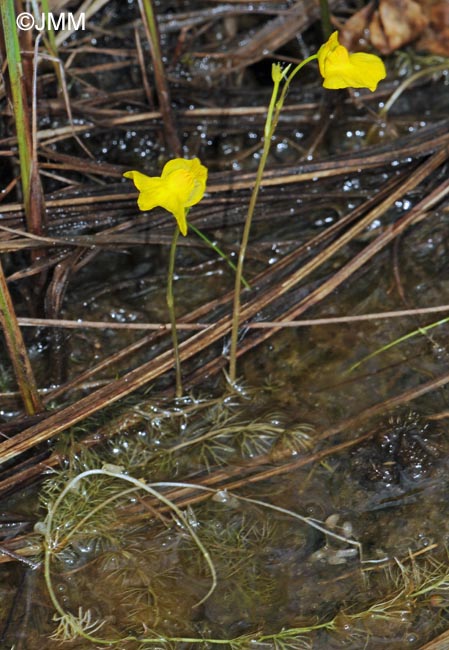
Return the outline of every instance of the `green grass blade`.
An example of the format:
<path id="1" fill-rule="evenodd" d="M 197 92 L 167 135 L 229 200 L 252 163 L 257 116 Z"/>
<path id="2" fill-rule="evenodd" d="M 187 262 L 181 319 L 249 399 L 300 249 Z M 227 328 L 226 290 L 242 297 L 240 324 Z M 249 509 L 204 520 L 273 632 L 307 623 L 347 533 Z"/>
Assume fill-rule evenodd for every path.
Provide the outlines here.
<path id="1" fill-rule="evenodd" d="M 438 321 L 412 331 L 376 350 L 363 358 L 351 366 L 346 372 L 348 374 L 372 358 L 393 347 L 419 334 L 424 334 L 428 331 L 438 326 L 449 322 L 449 317 L 447 317 Z"/>

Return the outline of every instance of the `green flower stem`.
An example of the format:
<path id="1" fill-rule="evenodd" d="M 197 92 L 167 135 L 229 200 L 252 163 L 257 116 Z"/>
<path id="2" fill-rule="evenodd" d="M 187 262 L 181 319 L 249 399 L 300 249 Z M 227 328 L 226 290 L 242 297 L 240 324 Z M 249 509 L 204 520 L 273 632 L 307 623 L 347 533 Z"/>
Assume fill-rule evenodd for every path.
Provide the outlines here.
<path id="1" fill-rule="evenodd" d="M 176 247 L 180 231 L 178 226 L 176 226 L 173 236 L 170 251 L 167 288 L 166 297 L 167 305 L 170 319 L 172 335 L 173 349 L 175 361 L 176 383 L 176 397 L 182 397 L 183 392 L 178 340 L 177 333 L 175 308 L 173 286 L 176 251 Z"/>
<path id="2" fill-rule="evenodd" d="M 38 392 L 31 365 L 17 320 L 13 305 L 8 288 L 2 265 L 0 260 L 0 326 L 2 327 L 10 359 L 13 366 L 17 382 L 22 398 L 23 403 L 27 414 L 31 415 L 44 409 Z"/>
<path id="3" fill-rule="evenodd" d="M 272 137 L 276 128 L 289 86 L 298 72 L 308 63 L 319 58 L 317 53 L 308 57 L 299 63 L 288 76 L 285 82 L 279 99 L 276 104 L 276 112 L 275 112 L 270 131 L 271 131 L 271 137 Z"/>
<path id="4" fill-rule="evenodd" d="M 273 89 L 268 109 L 264 132 L 264 140 L 263 149 L 258 168 L 255 183 L 250 200 L 239 251 L 235 280 L 230 352 L 229 379 L 232 384 L 236 379 L 236 364 L 241 305 L 241 286 L 245 258 L 253 216 L 267 160 L 271 145 L 271 141 L 275 131 L 290 83 L 302 67 L 312 60 L 317 59 L 316 53 L 298 64 L 285 80 L 278 100 L 281 78 L 273 78 Z"/>
<path id="5" fill-rule="evenodd" d="M 230 268 L 235 272 L 237 268 L 236 266 L 228 256 L 213 242 L 201 231 L 189 222 L 188 227 L 201 239 L 215 251 L 222 259 L 226 261 Z M 242 275 L 241 281 L 245 288 L 250 289 L 250 286 Z"/>

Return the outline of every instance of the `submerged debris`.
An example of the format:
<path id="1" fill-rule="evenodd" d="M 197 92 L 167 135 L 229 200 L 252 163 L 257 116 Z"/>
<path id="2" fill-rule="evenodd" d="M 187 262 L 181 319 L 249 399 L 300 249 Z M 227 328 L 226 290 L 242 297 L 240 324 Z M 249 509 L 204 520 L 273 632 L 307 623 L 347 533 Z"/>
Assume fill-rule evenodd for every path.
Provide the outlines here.
<path id="1" fill-rule="evenodd" d="M 437 426 L 426 421 L 423 417 L 412 411 L 405 414 L 390 416 L 386 422 L 379 425 L 377 431 L 369 441 L 353 451 L 353 463 L 356 477 L 358 473 L 361 483 L 367 486 L 380 483 L 386 486 L 400 485 L 409 486 L 430 474 L 435 466 L 440 455 L 438 444 L 441 432 Z"/>

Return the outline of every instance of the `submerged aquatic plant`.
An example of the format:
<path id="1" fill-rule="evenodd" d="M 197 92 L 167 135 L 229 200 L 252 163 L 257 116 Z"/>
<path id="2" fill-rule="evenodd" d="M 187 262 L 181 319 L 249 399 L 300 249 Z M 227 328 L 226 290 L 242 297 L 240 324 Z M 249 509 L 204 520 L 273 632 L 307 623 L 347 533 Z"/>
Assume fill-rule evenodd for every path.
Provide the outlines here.
<path id="1" fill-rule="evenodd" d="M 55 631 L 50 637 L 60 641 L 70 641 L 79 636 L 86 636 L 91 638 L 104 624 L 105 621 L 92 620 L 92 614 L 90 610 L 84 611 L 82 607 L 79 607 L 77 616 L 65 611 L 64 614 L 54 616 L 53 619 L 58 625 Z"/>
<path id="2" fill-rule="evenodd" d="M 216 588 L 216 571 L 208 552 L 203 545 L 197 534 L 182 511 L 172 502 L 161 494 L 156 488 L 163 484 L 148 484 L 144 481 L 125 474 L 119 466 L 105 464 L 101 468 L 87 470 L 72 477 L 64 486 L 54 501 L 48 502 L 48 513 L 45 521 L 38 524 L 37 529 L 44 537 L 44 576 L 50 598 L 56 611 L 55 618 L 58 622 L 57 636 L 66 640 L 80 636 L 95 643 L 110 644 L 120 641 L 120 639 L 104 640 L 93 636 L 102 625 L 101 621 L 92 621 L 92 614 L 90 610 L 80 609 L 77 617 L 66 610 L 57 594 L 54 584 L 52 565 L 54 559 L 80 535 L 86 527 L 91 527 L 92 521 L 104 507 L 108 508 L 114 502 L 121 502 L 133 493 L 144 492 L 161 501 L 171 512 L 184 531 L 192 537 L 197 548 L 203 556 L 211 578 L 211 583 L 206 595 L 196 603 L 196 607 L 206 600 Z M 101 483 L 105 478 L 112 479 L 112 484 L 121 481 L 132 486 L 125 489 L 118 487 L 115 492 L 105 500 L 92 505 L 83 516 L 77 517 L 75 511 L 68 522 L 63 514 L 61 518 L 61 505 L 66 513 L 67 504 L 83 490 L 83 482 L 100 479 Z"/>
<path id="3" fill-rule="evenodd" d="M 165 649 L 185 645 L 227 645 L 237 650 L 260 644 L 281 650 L 309 647 L 311 633 L 321 630 L 326 633 L 344 635 L 354 641 L 357 636 L 361 648 L 376 621 L 394 622 L 398 626 L 420 608 L 426 607 L 437 616 L 439 611 L 448 608 L 449 581 L 447 564 L 425 559 L 420 562 L 411 557 L 398 561 L 384 573 L 368 569 L 363 573 L 372 585 L 365 602 L 341 603 L 334 612 L 318 620 L 313 616 L 295 621 L 297 626 L 266 631 L 263 623 L 283 585 L 271 571 L 260 570 L 267 553 L 284 544 L 287 518 L 307 528 L 294 533 L 296 553 L 307 552 L 310 528 L 361 551 L 359 541 L 337 534 L 316 520 L 267 502 L 188 483 L 161 482 L 148 484 L 132 476 L 132 466 L 126 474 L 121 468 L 106 464 L 100 469 L 88 469 L 78 474 L 71 468 L 52 478 L 46 485 L 48 517 L 38 528 L 44 536 L 46 582 L 56 611 L 57 638 L 67 640 L 80 636 L 100 646 L 137 642 L 143 647 L 157 646 Z M 227 611 L 240 617 L 241 609 L 258 612 L 258 627 L 249 634 L 224 639 L 226 632 L 213 636 L 209 618 L 195 619 L 195 625 L 177 636 L 167 633 L 166 607 L 173 607 L 173 600 L 166 606 L 165 595 L 172 590 L 172 581 L 178 577 L 179 566 L 183 575 L 195 575 L 203 586 L 213 572 L 212 586 L 208 596 L 216 589 L 209 606 L 214 612 L 214 603 L 226 602 Z M 99 561 L 99 574 L 105 582 L 99 593 L 119 594 L 122 620 L 128 616 L 125 637 L 101 615 L 101 608 L 93 603 L 91 610 L 85 602 L 82 609 L 69 597 L 65 603 L 54 587 L 55 562 L 59 571 L 70 558 L 69 548 L 86 548 L 85 540 L 108 527 L 116 537 L 116 542 L 105 549 L 89 544 L 92 553 Z M 191 487 L 210 494 L 211 499 L 198 514 L 192 507 L 181 510 L 162 494 L 165 489 Z M 134 513 L 130 497 L 134 500 L 141 491 L 156 499 L 174 515 L 175 525 L 163 515 L 156 526 L 149 526 L 148 518 L 155 522 L 156 512 L 149 502 L 149 509 Z M 81 463 L 85 467 L 99 462 L 93 452 Z M 180 601 L 187 595 L 195 602 L 197 594 L 181 588 Z M 149 468 L 139 468 L 139 476 L 148 474 Z M 116 523 L 109 519 L 113 508 L 116 515 Z M 104 638 L 97 634 L 103 624 Z M 66 602 L 72 603 L 72 612 Z"/>
<path id="4" fill-rule="evenodd" d="M 188 403 L 186 399 L 175 409 L 158 409 L 153 405 L 146 411 L 137 409 L 143 420 L 144 435 L 136 435 L 130 445 L 129 432 L 116 436 L 110 442 L 110 454 L 106 459 L 113 464 L 120 456 L 120 463 L 131 473 L 138 471 L 157 479 L 189 474 L 193 471 L 209 472 L 213 466 L 227 465 L 231 460 L 239 462 L 268 453 L 273 460 L 303 452 L 311 447 L 312 442 L 311 433 L 314 428 L 304 423 L 291 423 L 281 414 L 262 408 L 262 404 L 257 407 L 255 394 L 249 407 L 241 404 L 239 411 L 234 410 L 237 402 L 233 399 L 207 400 Z"/>
<path id="5" fill-rule="evenodd" d="M 44 575 L 49 594 L 56 611 L 54 618 L 58 625 L 53 637 L 65 641 L 81 637 L 95 644 L 106 645 L 136 641 L 146 644 L 170 645 L 180 643 L 230 645 L 240 649 L 246 647 L 249 637 L 238 637 L 231 639 L 205 638 L 199 633 L 197 637 L 171 637 L 149 629 L 145 623 L 143 634 L 128 634 L 122 638 L 98 637 L 96 632 L 107 623 L 89 608 L 79 607 L 77 614 L 71 612 L 61 598 L 54 584 L 53 567 L 54 561 L 60 559 L 65 548 L 76 543 L 77 538 L 82 538 L 86 527 L 88 532 L 103 507 L 108 508 L 113 502 L 121 503 L 133 493 L 143 491 L 160 500 L 172 513 L 181 532 L 180 537 L 191 541 L 187 557 L 190 563 L 193 557 L 192 548 L 200 552 L 204 577 L 212 578 L 212 583 L 206 594 L 195 606 L 202 604 L 210 597 L 218 585 L 216 569 L 205 547 L 195 531 L 198 524 L 192 509 L 182 511 L 158 490 L 168 487 L 186 487 L 186 484 L 169 482 L 149 484 L 123 473 L 120 467 L 106 464 L 102 468 L 87 470 L 71 477 L 67 483 L 60 482 L 61 492 L 48 505 L 48 516 L 38 527 L 44 538 Z M 245 518 L 231 508 L 230 513 L 237 516 L 237 528 L 230 526 L 225 541 L 213 522 L 209 522 L 209 543 L 214 536 L 221 550 L 220 568 L 228 572 L 230 580 L 238 568 L 247 574 L 241 596 L 247 598 L 250 605 L 256 594 L 263 600 L 275 586 L 271 575 L 258 575 L 256 557 L 264 549 L 266 541 L 277 529 L 269 518 L 262 529 L 255 521 L 247 526 Z M 160 617 L 157 594 L 151 576 L 139 577 L 139 564 L 148 554 L 148 545 L 141 556 L 135 546 L 122 550 L 118 549 L 107 552 L 106 557 L 111 564 L 112 572 L 118 572 L 117 559 L 124 559 L 125 577 L 121 588 L 125 600 L 138 618 L 142 612 L 147 616 L 149 612 L 153 612 L 155 625 Z M 109 496 L 101 503 L 99 493 L 78 519 L 73 512 L 70 521 L 65 520 L 71 501 L 78 503 L 78 494 L 86 488 L 92 489 L 98 479 Z M 304 643 L 299 634 L 315 629 L 314 626 L 291 630 L 290 643 Z M 247 503 L 278 510 L 275 506 L 236 496 L 237 502 Z M 264 636 L 259 630 L 250 635 L 253 642 L 275 639 L 276 635 Z M 282 513 L 298 518 L 303 522 L 316 527 L 316 523 L 282 508 Z M 197 488 L 213 495 L 217 494 L 215 490 L 198 485 Z M 120 482 L 124 482 L 132 486 L 124 489 Z M 110 494 L 110 489 L 115 485 L 116 494 Z M 224 583 L 222 593 L 229 593 Z M 106 485 L 103 479 L 109 479 L 110 483 Z M 125 557 L 131 553 L 134 559 Z M 240 577 L 237 584 L 242 588 Z M 285 631 L 281 630 L 281 640 Z M 237 549 L 241 554 L 236 556 Z"/>

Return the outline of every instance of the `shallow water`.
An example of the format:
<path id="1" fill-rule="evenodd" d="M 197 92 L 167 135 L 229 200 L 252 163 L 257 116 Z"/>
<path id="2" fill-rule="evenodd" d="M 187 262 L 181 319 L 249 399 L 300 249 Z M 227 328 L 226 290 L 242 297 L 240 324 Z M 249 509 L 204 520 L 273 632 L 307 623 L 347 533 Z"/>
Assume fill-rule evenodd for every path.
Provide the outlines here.
<path id="1" fill-rule="evenodd" d="M 395 408 L 368 409 L 446 372 L 448 363 L 449 324 L 440 324 L 350 368 L 383 346 L 444 316 L 437 314 L 283 329 L 243 357 L 239 362 L 240 390 L 230 394 L 221 376 L 195 388 L 190 398 L 176 404 L 158 392 L 172 383 L 166 379 L 58 439 L 58 447 L 70 460 L 59 474 L 50 474 L 46 482 L 5 500 L 0 507 L 1 544 L 15 536 L 20 553 L 29 545 L 32 566 L 11 562 L 0 565 L 0 628 L 3 647 L 17 650 L 61 647 L 60 640 L 50 638 L 58 623 L 47 587 L 50 579 L 61 610 L 86 616 L 83 629 L 93 638 L 76 638 L 69 647 L 88 650 L 109 639 L 118 648 L 194 647 L 202 641 L 211 648 L 227 640 L 232 648 L 389 649 L 417 648 L 447 628 L 449 596 L 447 469 L 449 455 L 447 429 L 448 389 L 444 387 Z M 304 317 L 354 315 L 447 303 L 449 280 L 448 205 L 442 205 L 385 250 Z M 332 181 L 311 181 L 297 191 L 287 188 L 268 194 L 253 229 L 247 271 L 249 278 L 321 232 L 375 192 L 402 167 L 396 164 L 383 172 L 352 173 Z M 104 251 L 78 272 L 65 299 L 62 318 L 119 322 L 164 322 L 167 245 Z M 226 264 L 206 248 L 182 247 L 177 258 L 176 301 L 182 314 L 233 288 L 233 276 Z M 65 336 L 64 374 L 69 379 L 142 336 L 129 330 L 79 330 Z M 214 122 L 190 136 L 206 153 L 212 145 L 219 154 L 215 168 L 255 169 L 259 153 L 247 153 L 255 138 L 245 125 L 233 124 L 227 134 Z M 168 510 L 142 491 L 127 493 L 126 476 L 152 483 L 163 481 L 199 483 L 211 476 L 217 493 Z M 372 116 L 352 109 L 337 118 L 315 156 L 362 149 Z M 304 292 L 347 262 L 395 218 L 408 211 L 420 196 L 412 192 L 313 275 Z M 425 127 L 424 121 L 444 117 L 444 99 L 432 104 L 426 89 L 419 95 L 422 120 L 408 114 L 417 92 L 397 106 L 389 125 L 398 134 Z M 129 131 L 124 137 L 103 137 L 101 154 L 111 163 L 145 158 L 148 141 L 138 131 Z M 270 164 L 290 164 L 302 158 L 294 144 L 311 138 L 313 123 L 278 141 Z M 53 513 L 54 503 L 64 486 L 79 473 L 106 464 L 122 467 L 125 477 L 92 476 L 75 485 Z M 46 384 L 48 334 L 30 337 L 40 384 Z M 45 531 L 53 548 L 46 585 L 40 549 Z M 239 241 L 239 224 L 214 233 L 230 249 Z M 100 434 L 107 440 L 100 446 L 87 448 L 77 443 L 80 436 Z M 195 540 L 195 533 L 209 554 L 216 573 L 216 588 L 204 599 L 212 584 L 211 569 Z M 55 517 L 51 531 L 40 526 L 49 508 Z M 99 383 L 115 379 L 108 368 L 94 378 Z M 113 367 L 116 374 L 138 362 L 133 358 Z M 66 618 L 64 633 L 75 636 Z M 142 349 L 138 361 L 146 360 L 149 350 Z M 12 415 L 6 407 L 1 415 L 6 422 Z M 240 218 L 246 207 L 237 205 L 235 212 Z M 12 387 L 11 378 L 4 377 L 5 390 Z M 241 483 L 226 493 L 230 481 Z"/>
<path id="2" fill-rule="evenodd" d="M 286 329 L 244 357 L 239 368 L 246 381 L 241 395 L 208 404 L 207 394 L 195 405 L 163 403 L 151 395 L 126 407 L 136 420 L 99 451 L 75 452 L 71 469 L 47 482 L 47 499 L 54 500 L 62 483 L 81 471 L 107 462 L 122 466 L 129 475 L 149 481 L 183 481 L 183 477 L 221 466 L 244 469 L 260 453 L 293 461 L 367 433 L 367 440 L 300 467 L 237 489 L 234 494 L 258 500 L 257 504 L 224 495 L 182 511 L 210 553 L 217 573 L 217 586 L 209 599 L 197 606 L 211 584 L 209 570 L 184 525 L 165 514 L 155 518 L 153 507 L 126 495 L 85 522 L 52 562 L 54 589 L 63 608 L 76 613 L 80 605 L 103 624 L 93 637 L 108 639 L 131 637 L 122 647 L 146 647 L 144 640 L 154 633 L 177 638 L 237 639 L 236 645 L 285 643 L 295 647 L 332 648 L 417 648 L 444 627 L 449 579 L 446 549 L 449 539 L 447 493 L 448 444 L 446 419 L 434 420 L 435 413 L 447 410 L 447 388 L 440 389 L 407 405 L 363 419 L 365 409 L 443 372 L 447 365 L 447 324 L 415 337 L 372 358 L 350 373 L 349 367 L 369 353 L 430 321 L 432 317 L 382 320 Z M 2 565 L 2 616 L 5 643 L 33 650 L 54 630 L 53 607 L 46 592 L 41 569 Z M 400 254 L 405 291 L 415 304 L 439 304 L 448 280 L 447 215 L 435 213 L 432 223 L 421 223 L 402 238 Z M 399 308 L 392 287 L 391 252 L 386 253 L 323 305 L 319 315 L 368 313 Z M 90 481 L 69 494 L 55 526 L 59 538 L 95 506 L 125 488 L 117 481 Z M 157 310 L 158 283 L 149 279 L 143 291 L 128 292 L 126 302 L 119 287 L 117 305 L 127 319 L 138 300 L 145 315 L 144 297 Z M 44 516 L 44 507 L 37 513 L 27 492 L 3 508 L 32 522 Z M 329 438 L 323 437 L 336 424 L 361 413 L 363 417 Z M 73 647 L 90 648 L 93 642 L 79 639 Z M 177 293 L 190 282 L 182 276 L 177 284 Z M 77 336 L 70 341 L 76 358 Z M 58 642 L 46 640 L 46 647 L 59 647 Z M 295 519 L 292 513 L 308 518 L 313 522 Z M 272 510 L 272 505 L 292 512 Z M 268 457 L 263 469 L 272 466 Z M 311 526 L 316 521 L 324 531 Z"/>

